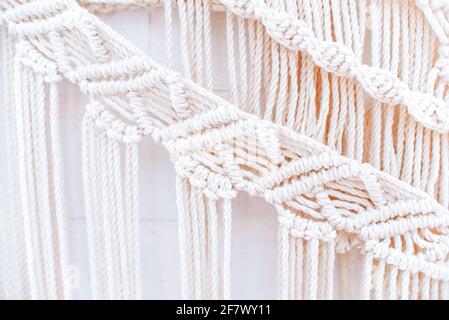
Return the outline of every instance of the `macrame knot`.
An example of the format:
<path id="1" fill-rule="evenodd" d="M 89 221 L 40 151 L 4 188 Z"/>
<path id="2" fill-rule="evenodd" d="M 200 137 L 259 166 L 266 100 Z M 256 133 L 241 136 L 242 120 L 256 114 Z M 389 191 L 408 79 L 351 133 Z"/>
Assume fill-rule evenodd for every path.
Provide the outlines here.
<path id="1" fill-rule="evenodd" d="M 6 12 L 4 19 L 6 22 L 11 33 L 16 35 L 21 38 L 30 37 L 36 37 L 48 34 L 53 31 L 60 32 L 65 32 L 80 25 L 86 18 L 83 14 L 82 10 L 77 10 L 76 6 L 70 10 L 52 12 L 50 9 L 51 16 L 47 16 L 48 14 L 45 7 L 45 3 L 33 2 L 34 3 L 25 4 L 24 7 L 20 7 Z M 16 10 L 23 10 L 17 12 Z M 30 7 L 25 6 L 30 5 Z"/>
<path id="2" fill-rule="evenodd" d="M 204 194 L 208 197 L 214 200 L 225 199 L 231 199 L 235 198 L 236 194 L 229 177 L 218 174 L 212 171 L 190 157 L 186 156 L 178 157 L 175 163 L 175 169 L 179 177 L 188 178 L 191 185 L 203 189 Z"/>
<path id="3" fill-rule="evenodd" d="M 298 216 L 287 209 L 277 208 L 279 213 L 278 218 L 280 225 L 288 229 L 291 236 L 308 240 L 316 239 L 324 241 L 328 241 L 332 240 L 336 238 L 336 233 L 334 229 L 327 222 L 315 221 L 311 219 L 305 218 Z"/>
<path id="4" fill-rule="evenodd" d="M 95 125 L 104 130 L 105 130 L 108 136 L 116 140 L 121 141 L 125 143 L 138 143 L 142 138 L 144 134 L 144 129 L 136 126 L 128 125 L 122 121 L 118 119 L 111 113 L 104 109 L 104 107 L 100 102 L 94 101 L 87 105 L 86 109 L 90 116 L 94 121 Z"/>
<path id="5" fill-rule="evenodd" d="M 280 14 L 269 11 L 261 11 L 262 19 L 266 25 L 268 33 L 282 44 L 287 47 L 293 50 L 305 50 L 310 44 L 310 40 L 313 39 L 313 33 L 303 21 L 300 21 L 289 16 L 286 19 L 285 15 Z"/>
<path id="6" fill-rule="evenodd" d="M 322 41 L 315 39 L 310 42 L 312 46 L 310 53 L 317 65 L 323 68 L 328 71 L 332 72 L 340 76 L 354 77 L 358 64 L 357 60 L 354 53 L 341 44 L 328 41 Z"/>
<path id="7" fill-rule="evenodd" d="M 30 22 L 34 20 L 48 18 L 59 14 L 65 10 L 69 7 L 69 2 L 66 0 L 43 0 L 41 1 L 31 2 L 23 4 L 11 10 L 7 11 L 4 15 L 4 19 L 9 22 L 16 23 L 25 23 Z"/>
<path id="8" fill-rule="evenodd" d="M 449 128 L 449 112 L 447 104 L 441 99 L 439 99 L 434 96 L 430 94 L 423 94 L 416 92 L 412 92 L 407 100 L 409 108 L 408 109 L 409 112 L 413 117 L 415 119 L 425 126 L 432 129 L 436 130 L 440 132 L 446 132 Z"/>
<path id="9" fill-rule="evenodd" d="M 173 105 L 173 107 L 177 114 L 182 118 L 187 118 L 192 115 L 192 110 L 190 110 L 190 104 L 187 95 L 187 91 L 185 87 L 185 83 L 178 74 L 174 74 L 169 77 L 168 81 L 169 89 L 170 99 Z"/>
<path id="10" fill-rule="evenodd" d="M 233 1 L 225 0 L 220 1 L 225 5 L 231 7 L 233 11 L 239 15 L 240 15 L 245 18 L 249 18 L 253 16 L 260 18 L 260 14 L 253 2 L 250 2 L 246 0 Z"/>
<path id="11" fill-rule="evenodd" d="M 32 69 L 36 74 L 43 75 L 44 81 L 48 83 L 52 83 L 62 81 L 63 77 L 58 71 L 58 67 L 56 63 L 47 59 L 42 55 L 36 51 L 29 41 L 22 39 L 16 43 L 16 58 L 25 66 Z"/>
<path id="12" fill-rule="evenodd" d="M 419 253 L 413 255 L 409 253 L 404 253 L 400 250 L 391 248 L 387 243 L 382 243 L 376 240 L 370 240 L 365 243 L 363 251 L 371 253 L 375 259 L 385 260 L 389 264 L 398 266 L 402 270 L 407 270 L 413 273 L 421 272 L 435 280 L 441 280 L 445 281 L 449 280 L 449 269 L 446 263 L 442 261 L 438 263 L 429 261 L 424 255 Z"/>
<path id="13" fill-rule="evenodd" d="M 262 147 L 264 148 L 266 153 L 268 157 L 273 163 L 273 164 L 277 165 L 281 162 L 282 158 L 279 139 L 277 135 L 277 128 L 272 126 L 270 123 L 264 121 L 262 124 L 258 126 L 258 130 L 256 131 L 258 139 L 260 139 Z"/>
<path id="14" fill-rule="evenodd" d="M 406 85 L 390 72 L 388 70 L 376 67 L 372 67 L 364 65 L 361 65 L 357 70 L 360 81 L 366 90 L 375 98 L 383 102 L 391 104 L 398 104 L 403 102 L 403 96 L 407 89 Z"/>
<path id="15" fill-rule="evenodd" d="M 359 238 L 354 234 L 352 234 L 340 231 L 337 231 L 336 234 L 335 251 L 340 254 L 343 254 L 348 252 L 355 247 L 359 247 L 361 246 L 361 242 Z"/>

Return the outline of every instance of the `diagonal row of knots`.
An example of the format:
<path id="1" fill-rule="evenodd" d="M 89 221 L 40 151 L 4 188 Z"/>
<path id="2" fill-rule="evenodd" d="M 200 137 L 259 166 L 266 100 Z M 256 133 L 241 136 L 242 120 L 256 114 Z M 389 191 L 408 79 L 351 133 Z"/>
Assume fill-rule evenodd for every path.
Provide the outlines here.
<path id="1" fill-rule="evenodd" d="M 302 147 L 309 152 L 276 162 L 270 159 L 281 159 L 283 151 L 289 142 L 282 129 L 277 130 L 251 118 L 235 120 L 230 116 L 221 121 L 213 116 L 215 112 L 224 114 L 225 110 L 215 110 L 204 114 L 204 127 L 200 118 L 187 119 L 175 125 L 155 131 L 154 137 L 158 138 L 173 153 L 177 174 L 188 179 L 192 186 L 202 188 L 207 196 L 213 199 L 232 198 L 236 196 L 236 191 L 245 191 L 253 195 L 262 197 L 277 209 L 280 223 L 287 228 L 292 236 L 307 239 L 318 239 L 326 241 L 343 238 L 349 234 L 355 236 L 365 249 L 374 252 L 379 257 L 389 255 L 399 265 L 405 265 L 415 270 L 434 269 L 433 275 L 447 279 L 449 275 L 446 263 L 449 252 L 449 217 L 446 210 L 425 194 L 411 190 L 387 194 L 385 181 L 370 167 L 340 156 L 330 149 L 324 148 L 314 149 L 304 141 L 297 140 L 297 147 Z M 418 251 L 405 254 L 402 250 L 384 245 L 398 237 L 409 237 Z M 238 151 L 247 148 L 247 153 L 254 153 L 250 137 L 257 137 L 260 148 L 258 158 L 252 158 L 251 154 L 242 154 Z M 341 209 L 342 203 L 359 197 L 359 205 L 355 204 L 352 210 Z M 271 128 L 269 142 L 262 142 L 266 136 L 264 132 Z M 427 240 L 419 240 L 422 232 L 429 235 Z M 278 151 L 278 156 L 268 155 L 274 149 Z M 439 268 L 430 267 L 433 261 Z"/>
<path id="2" fill-rule="evenodd" d="M 261 1 L 247 0 L 222 0 L 219 2 L 233 12 L 245 18 L 258 20 L 263 23 L 268 34 L 283 45 L 293 50 L 299 50 L 310 54 L 316 65 L 331 73 L 351 78 L 355 77 L 369 94 L 378 100 L 390 104 L 402 104 L 406 106 L 408 111 L 418 122 L 427 127 L 442 132 L 447 132 L 449 128 L 449 112 L 445 101 L 430 94 L 410 90 L 400 79 L 387 70 L 362 64 L 355 56 L 353 52 L 340 43 L 320 40 L 305 23 L 288 14 L 274 10 Z M 87 31 L 86 26 L 92 23 L 78 6 L 74 0 L 43 0 L 41 1 L 28 3 L 6 11 L 3 18 L 11 31 L 21 37 L 40 37 L 51 32 L 61 32 L 74 29 L 81 29 L 89 37 L 88 42 L 95 51 L 100 51 L 103 43 L 109 41 L 94 30 Z"/>

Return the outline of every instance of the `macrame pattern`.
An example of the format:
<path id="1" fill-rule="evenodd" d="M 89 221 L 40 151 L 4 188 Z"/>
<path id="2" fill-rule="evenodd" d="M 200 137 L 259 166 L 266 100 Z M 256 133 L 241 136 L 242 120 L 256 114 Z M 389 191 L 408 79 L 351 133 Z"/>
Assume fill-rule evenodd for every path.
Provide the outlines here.
<path id="1" fill-rule="evenodd" d="M 329 30 L 329 12 L 319 18 L 311 0 L 299 10 L 274 1 L 176 1 L 181 29 L 183 75 L 157 64 L 73 0 L 12 1 L 1 2 L 5 57 L 14 61 L 14 65 L 5 67 L 5 104 L 9 118 L 9 139 L 18 143 L 10 146 L 11 167 L 18 166 L 17 182 L 21 200 L 19 221 L 11 222 L 24 231 L 17 263 L 21 270 L 19 297 L 44 298 L 71 298 L 64 281 L 68 262 L 65 235 L 63 183 L 58 117 L 58 83 L 64 78 L 76 84 L 89 99 L 82 125 L 82 164 L 92 292 L 93 298 L 141 298 L 138 240 L 138 141 L 149 135 L 168 149 L 175 165 L 182 289 L 183 298 L 231 298 L 231 203 L 239 190 L 263 198 L 277 209 L 279 221 L 279 299 L 334 299 L 333 277 L 337 256 L 355 247 L 364 255 L 360 297 L 366 299 L 449 299 L 449 224 L 447 176 L 442 161 L 448 158 L 447 134 L 449 120 L 445 98 L 444 41 L 434 67 L 429 54 L 421 60 L 433 70 L 425 82 L 403 65 L 396 48 L 399 31 L 390 38 L 372 29 L 372 67 L 362 63 L 362 40 L 364 36 L 365 13 L 344 1 L 329 8 L 335 17 L 342 17 L 347 10 L 359 27 L 348 36 L 349 25 L 334 22 L 336 42 Z M 226 28 L 232 103 L 214 94 L 210 41 L 210 10 L 226 10 Z M 428 1 L 418 1 L 424 15 L 414 13 L 421 29 L 432 28 L 434 34 L 418 31 L 413 48 L 418 61 L 418 35 L 427 41 L 444 40 L 444 7 Z M 395 1 L 370 1 L 372 25 L 383 19 L 382 28 L 397 28 L 412 4 L 399 8 Z M 102 10 L 131 5 L 160 5 L 161 1 L 79 1 L 85 6 Z M 173 68 L 172 25 L 175 1 L 164 1 L 167 26 L 168 67 Z M 362 87 L 374 101 L 365 115 Z M 407 148 L 407 136 L 420 136 L 413 149 Z M 333 106 L 327 113 L 314 113 L 317 100 L 322 107 Z M 197 30 L 194 43 L 187 40 L 189 30 Z M 382 139 L 392 139 L 394 129 L 398 138 L 381 147 Z M 364 138 L 371 139 L 371 149 L 363 151 Z M 6 292 L 14 295 L 11 283 L 3 283 Z M 328 96 L 311 96 L 317 87 Z M 377 48 L 389 48 L 389 42 L 394 50 L 380 54 Z M 295 91 L 305 78 L 309 87 Z M 242 59 L 235 61 L 237 47 Z M 365 129 L 365 116 L 372 120 Z M 423 28 L 424 16 L 430 25 Z M 402 56 L 411 48 L 401 48 Z M 417 154 L 422 158 L 407 162 Z M 424 158 L 433 151 L 435 158 Z M 309 15 L 308 23 L 299 19 Z M 12 198 L 12 207 L 20 203 Z M 405 122 L 395 127 L 393 121 Z"/>

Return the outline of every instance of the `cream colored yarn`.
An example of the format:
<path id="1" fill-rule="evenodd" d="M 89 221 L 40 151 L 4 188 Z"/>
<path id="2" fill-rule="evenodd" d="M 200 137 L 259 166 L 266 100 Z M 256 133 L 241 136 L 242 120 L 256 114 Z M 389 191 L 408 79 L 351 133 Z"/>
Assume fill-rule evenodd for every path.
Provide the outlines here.
<path id="1" fill-rule="evenodd" d="M 69 263 L 64 216 L 65 206 L 58 107 L 58 83 L 63 79 L 73 82 L 89 99 L 82 125 L 82 159 L 84 198 L 88 231 L 89 264 L 93 298 L 139 299 L 142 295 L 138 225 L 138 144 L 146 135 L 163 144 L 171 154 L 175 166 L 182 290 L 183 298 L 232 299 L 231 258 L 232 200 L 240 190 L 263 198 L 277 209 L 279 221 L 278 297 L 282 299 L 335 299 L 333 279 L 336 265 L 347 266 L 349 249 L 359 250 L 364 257 L 359 299 L 449 299 L 449 160 L 447 78 L 449 7 L 444 1 L 348 0 L 158 0 L 7 0 L 0 3 L 5 83 L 3 89 L 9 180 L 8 210 L 1 211 L 3 234 L 0 253 L 7 263 L 0 284 L 0 296 L 10 298 L 71 298 L 66 279 Z M 130 7 L 141 8 L 165 5 L 167 67 L 160 66 L 100 21 L 93 13 Z M 211 32 L 211 12 L 217 10 L 226 16 L 226 34 L 231 97 L 229 102 L 214 93 Z M 174 47 L 173 25 L 179 20 L 183 75 L 173 71 Z M 345 275 L 343 269 L 341 288 L 354 280 Z M 13 267 L 18 274 L 8 276 Z"/>

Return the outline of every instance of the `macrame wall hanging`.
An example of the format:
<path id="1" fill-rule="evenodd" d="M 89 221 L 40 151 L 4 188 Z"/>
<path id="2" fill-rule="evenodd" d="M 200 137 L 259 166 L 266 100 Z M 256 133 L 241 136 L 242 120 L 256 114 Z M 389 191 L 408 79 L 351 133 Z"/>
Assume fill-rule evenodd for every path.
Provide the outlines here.
<path id="1" fill-rule="evenodd" d="M 232 202 L 239 191 L 262 198 L 276 209 L 279 221 L 278 260 L 278 297 L 282 299 L 340 299 L 334 292 L 336 264 L 343 273 L 351 262 L 347 253 L 352 249 L 361 252 L 363 259 L 358 299 L 449 299 L 449 112 L 448 108 L 449 54 L 449 4 L 445 1 L 373 0 L 1 0 L 0 11 L 3 80 L 2 91 L 2 119 L 6 167 L 1 169 L 0 242 L 0 297 L 14 299 L 70 299 L 72 295 L 67 279 L 71 262 L 65 221 L 67 189 L 64 181 L 59 98 L 62 80 L 71 81 L 89 100 L 81 126 L 83 195 L 86 223 L 92 299 L 138 299 L 142 297 L 139 237 L 139 141 L 152 138 L 167 148 L 175 166 L 181 284 L 183 298 L 232 299 L 231 270 Z M 163 5 L 166 35 L 167 65 L 162 67 L 97 18 L 96 14 L 129 8 L 143 10 Z M 225 16 L 225 30 L 230 96 L 221 98 L 215 92 L 212 40 L 212 11 Z M 174 72 L 174 59 L 181 56 L 182 72 Z M 339 285 L 344 290 L 354 279 L 347 275 Z M 179 39 L 173 35 L 179 28 Z"/>

